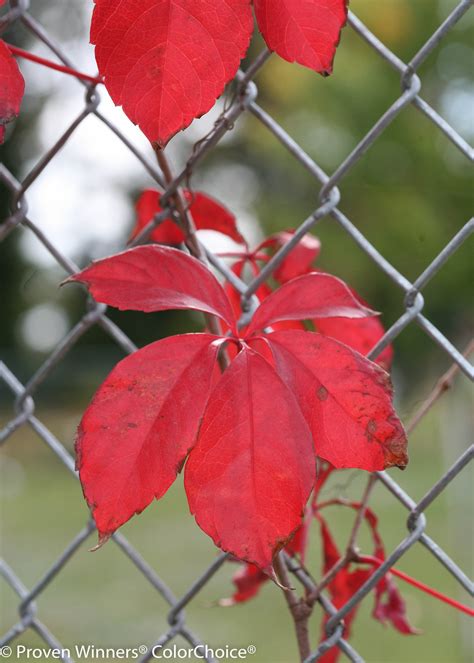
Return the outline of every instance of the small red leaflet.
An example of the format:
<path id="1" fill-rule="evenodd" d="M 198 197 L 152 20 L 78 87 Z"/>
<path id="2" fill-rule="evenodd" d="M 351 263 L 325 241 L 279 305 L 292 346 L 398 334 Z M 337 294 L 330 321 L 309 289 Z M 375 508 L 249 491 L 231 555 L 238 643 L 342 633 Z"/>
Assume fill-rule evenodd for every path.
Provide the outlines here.
<path id="1" fill-rule="evenodd" d="M 172 136 L 209 110 L 226 85 L 235 75 L 249 45 L 253 30 L 251 0 L 140 0 L 96 0 L 90 31 L 99 71 L 115 104 L 121 106 L 131 121 L 138 125 L 149 140 L 163 147 Z M 334 56 L 347 15 L 347 0 L 255 0 L 254 5 L 257 23 L 269 48 L 287 60 L 296 61 L 324 75 L 331 73 Z"/>
<path id="2" fill-rule="evenodd" d="M 5 132 L 5 125 L 17 117 L 19 113 L 21 104 L 23 98 L 25 85 L 23 77 L 16 62 L 7 45 L 0 39 L 0 144 L 3 143 Z"/>
<path id="3" fill-rule="evenodd" d="M 77 438 L 77 464 L 84 492 L 103 542 L 120 526 L 165 492 L 185 463 L 185 487 L 190 508 L 200 526 L 220 548 L 270 574 L 274 555 L 289 542 L 302 523 L 302 514 L 316 479 L 316 455 L 326 459 L 338 467 L 356 467 L 370 471 L 407 463 L 406 436 L 394 411 L 389 377 L 381 368 L 347 346 L 316 333 L 293 330 L 264 333 L 263 327 L 277 321 L 340 315 L 357 317 L 373 314 L 357 301 L 343 282 L 327 274 L 309 274 L 288 282 L 265 300 L 244 336 L 239 335 L 231 304 L 219 282 L 203 264 L 177 249 L 155 245 L 137 247 L 97 262 L 67 280 L 85 283 L 96 300 L 118 308 L 148 311 L 191 308 L 218 316 L 230 330 L 230 336 L 199 334 L 177 336 L 153 343 L 121 361 L 103 383 L 82 419 Z M 215 368 L 218 353 L 224 344 L 231 344 L 236 350 L 228 368 L 220 375 Z"/>

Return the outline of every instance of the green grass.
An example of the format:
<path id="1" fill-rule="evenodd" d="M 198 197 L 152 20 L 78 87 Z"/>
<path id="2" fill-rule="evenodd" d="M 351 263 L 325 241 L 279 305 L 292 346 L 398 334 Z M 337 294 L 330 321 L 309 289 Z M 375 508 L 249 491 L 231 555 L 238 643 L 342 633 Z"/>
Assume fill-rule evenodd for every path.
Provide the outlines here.
<path id="1" fill-rule="evenodd" d="M 112 541 L 93 555 L 87 551 L 95 542 L 93 535 L 44 591 L 37 602 L 39 616 L 66 648 L 81 642 L 108 647 L 150 645 L 166 628 L 166 604 Z M 87 512 L 78 483 L 34 433 L 25 427 L 11 436 L 2 458 L 2 555 L 28 588 L 34 586 L 87 520 Z M 256 663 L 285 663 L 297 660 L 293 631 L 280 590 L 269 582 L 253 602 L 232 608 L 216 607 L 216 600 L 232 594 L 231 576 L 236 567 L 228 563 L 207 585 L 187 609 L 187 623 L 194 632 L 214 646 L 227 644 L 240 647 L 255 644 L 258 653 L 246 659 Z M 363 602 L 350 640 L 369 663 L 460 663 L 472 660 L 470 618 L 400 582 L 412 624 L 423 631 L 423 635 L 405 637 L 371 619 L 372 595 Z M 216 549 L 195 523 L 187 508 L 182 484 L 179 480 L 160 503 L 154 503 L 139 517 L 134 518 L 121 530 L 179 597 L 215 557 Z M 469 423 L 456 414 L 459 402 L 468 398 L 462 388 L 447 396 L 411 438 L 411 466 L 403 473 L 394 470 L 393 475 L 415 499 L 419 499 L 462 450 Z M 470 524 L 467 511 L 473 498 L 470 477 L 463 475 L 428 509 L 428 533 L 467 571 L 472 565 L 472 540 L 467 528 Z M 397 567 L 461 601 L 468 602 L 455 581 L 421 545 L 416 545 L 399 563 Z M 371 504 L 378 514 L 388 553 L 406 536 L 406 512 L 383 487 L 377 486 Z M 56 435 L 70 445 L 79 414 L 48 409 L 38 414 Z M 327 496 L 346 495 L 357 500 L 361 495 L 365 479 L 364 474 L 347 472 L 338 476 L 336 484 L 351 479 L 347 488 L 331 484 Z M 2 582 L 1 632 L 11 627 L 17 620 L 15 596 L 6 584 Z M 334 508 L 326 514 L 342 547 L 353 515 Z M 315 525 L 308 564 L 317 578 L 320 569 L 319 536 Z M 30 631 L 14 642 L 34 646 L 42 646 L 37 636 Z M 318 608 L 312 620 L 313 646 L 317 643 L 321 613 Z M 366 531 L 359 541 L 364 552 L 373 552 Z"/>

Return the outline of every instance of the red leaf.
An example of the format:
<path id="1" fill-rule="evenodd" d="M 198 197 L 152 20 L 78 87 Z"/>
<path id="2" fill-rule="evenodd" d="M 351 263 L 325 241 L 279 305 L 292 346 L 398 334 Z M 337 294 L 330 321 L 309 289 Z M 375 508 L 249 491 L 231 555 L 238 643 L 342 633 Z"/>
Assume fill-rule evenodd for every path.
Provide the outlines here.
<path id="1" fill-rule="evenodd" d="M 259 591 L 262 585 L 269 580 L 269 576 L 265 574 L 262 570 L 253 564 L 247 563 L 241 565 L 237 572 L 235 573 L 232 581 L 236 589 L 232 597 L 219 600 L 219 605 L 226 607 L 232 606 L 238 603 L 246 602 L 255 596 Z"/>
<path id="2" fill-rule="evenodd" d="M 319 255 L 321 247 L 320 241 L 308 232 L 298 243 L 284 259 L 273 273 L 274 278 L 281 283 L 285 283 L 292 279 L 307 273 L 312 270 L 312 265 Z M 285 230 L 270 236 L 266 241 L 262 242 L 256 251 L 257 252 L 265 248 L 271 248 L 276 250 L 284 246 L 293 238 L 295 230 Z"/>
<path id="3" fill-rule="evenodd" d="M 142 192 L 135 205 L 136 213 L 136 223 L 132 231 L 131 238 L 136 237 L 141 230 L 153 219 L 155 215 L 162 211 L 160 204 L 160 193 L 154 189 L 149 189 Z M 167 219 L 151 232 L 149 239 L 153 241 L 165 244 L 178 245 L 184 241 L 185 237 L 184 233 L 171 219 Z"/>
<path id="4" fill-rule="evenodd" d="M 244 239 L 238 230 L 235 217 L 221 204 L 206 194 L 199 192 L 184 191 L 185 198 L 190 205 L 189 209 L 198 230 L 204 229 L 217 231 L 230 237 L 238 243 L 243 243 Z M 132 233 L 132 238 L 152 220 L 154 216 L 162 211 L 160 204 L 160 192 L 150 189 L 143 191 L 136 204 L 137 218 L 136 225 Z M 154 229 L 150 236 L 151 240 L 160 243 L 178 245 L 185 240 L 184 232 L 172 221 L 167 219 Z"/>
<path id="5" fill-rule="evenodd" d="M 172 484 L 196 438 L 198 427 L 211 390 L 213 369 L 221 340 L 214 336 L 203 334 L 189 334 L 161 340 L 145 347 L 118 363 L 99 389 L 81 421 L 76 442 L 77 464 L 84 493 L 97 526 L 101 543 L 136 513 L 141 512 L 155 498 L 161 497 Z"/>
<path id="6" fill-rule="evenodd" d="M 299 555 L 302 562 L 305 562 L 306 555 L 309 542 L 309 534 L 312 521 L 317 509 L 317 501 L 320 493 L 328 478 L 335 468 L 328 463 L 320 460 L 317 466 L 316 478 L 313 490 L 311 501 L 306 507 L 302 526 L 298 529 L 294 536 L 284 549 L 291 555 Z"/>
<path id="7" fill-rule="evenodd" d="M 384 335 L 385 331 L 383 325 L 378 317 L 372 317 L 368 318 L 357 319 L 339 318 L 331 318 L 321 319 L 315 322 L 317 331 L 327 336 L 334 338 L 356 350 L 365 356 L 369 353 Z M 393 358 L 393 348 L 390 344 L 380 353 L 374 361 L 387 371 L 390 369 Z M 356 299 L 364 306 L 369 306 L 352 287 L 350 290 Z"/>
<path id="8" fill-rule="evenodd" d="M 385 331 L 379 318 L 375 317 L 361 319 L 333 318 L 319 319 L 315 325 L 318 332 L 335 339 L 347 345 L 365 356 L 369 353 L 383 336 Z M 390 369 L 393 357 L 393 348 L 390 344 L 380 353 L 374 361 L 387 371 Z"/>
<path id="9" fill-rule="evenodd" d="M 148 245 L 134 248 L 96 262 L 81 272 L 70 277 L 65 282 L 75 281 L 85 283 L 96 300 L 123 310 L 138 310 L 148 312 L 175 309 L 190 309 L 203 311 L 220 317 L 233 329 L 234 319 L 230 304 L 220 284 L 206 267 L 196 259 L 176 249 L 155 245 Z"/>
<path id="10" fill-rule="evenodd" d="M 191 511 L 200 527 L 213 538 L 215 544 L 243 560 L 254 563 L 266 573 L 270 573 L 274 554 L 282 548 L 301 523 L 301 516 L 315 478 L 314 450 L 309 430 L 299 411 L 294 397 L 269 364 L 251 349 L 245 347 L 226 371 L 212 393 L 201 424 L 197 444 L 187 462 L 185 472 L 185 486 Z"/>
<path id="11" fill-rule="evenodd" d="M 255 13 L 260 30 L 269 48 L 289 62 L 295 61 L 324 75 L 329 75 L 332 71 L 335 52 L 340 40 L 340 32 L 347 19 L 347 0 L 254 0 Z"/>
<path id="12" fill-rule="evenodd" d="M 317 474 L 311 504 L 306 505 L 303 523 L 285 547 L 285 551 L 292 556 L 299 555 L 300 559 L 304 563 L 309 540 L 309 532 L 315 512 L 317 499 L 321 490 L 327 479 L 334 469 L 331 465 L 321 463 L 317 470 Z M 234 575 L 233 580 L 236 590 L 231 598 L 220 599 L 219 604 L 223 606 L 231 606 L 237 603 L 246 602 L 258 594 L 262 585 L 270 578 L 254 565 L 249 563 L 244 563 Z"/>
<path id="13" fill-rule="evenodd" d="M 96 45 L 95 53 L 100 74 L 104 77 L 106 87 L 116 105 L 121 105 L 130 120 L 139 126 L 148 139 L 164 146 L 173 135 L 210 109 L 228 81 L 234 76 L 247 49 L 253 29 L 253 22 L 249 0 L 223 0 L 215 3 L 198 0 L 96 0 L 91 29 L 91 42 Z"/>
<path id="14" fill-rule="evenodd" d="M 312 431 L 317 455 L 327 460 L 338 468 L 350 467 L 374 471 L 395 465 L 404 467 L 407 463 L 406 435 L 392 405 L 392 390 L 389 376 L 385 371 L 345 345 L 319 334 L 295 331 L 276 332 L 268 336 L 280 376 L 297 397 L 303 413 Z"/>
<path id="15" fill-rule="evenodd" d="M 284 284 L 265 299 L 255 313 L 249 327 L 248 334 L 271 325 L 275 322 L 287 320 L 299 320 L 339 316 L 354 318 L 360 318 L 375 315 L 375 313 L 358 302 L 344 282 L 337 278 L 328 274 L 312 272 L 294 279 Z"/>
<path id="16" fill-rule="evenodd" d="M 24 80 L 16 61 L 5 43 L 0 39 L 0 144 L 3 143 L 5 131 L 5 125 L 18 116 L 24 93 L 25 85 Z"/>
<path id="17" fill-rule="evenodd" d="M 406 612 L 406 604 L 399 590 L 392 579 L 390 574 L 386 574 L 376 586 L 376 595 L 373 616 L 375 618 L 384 624 L 389 623 L 397 630 L 401 633 L 407 635 L 414 635 L 419 634 L 419 630 L 411 626 L 408 620 Z"/>
<path id="18" fill-rule="evenodd" d="M 226 281 L 224 289 L 231 303 L 235 318 L 239 320 L 243 312 L 241 305 L 241 295 L 232 284 Z M 262 301 L 268 297 L 272 291 L 266 283 L 263 283 L 257 290 L 255 294 L 259 301 Z M 275 324 L 273 328 L 276 330 L 281 330 L 290 328 L 294 328 L 299 324 L 303 330 L 305 328 L 301 323 L 280 322 Z M 246 263 L 244 259 L 235 263 L 232 267 L 232 270 L 240 279 Z M 229 357 L 234 358 L 238 351 L 235 345 L 228 345 L 227 350 Z M 248 326 L 242 326 L 239 332 L 241 337 L 246 337 Z M 260 348 L 256 348 L 254 342 L 254 349 L 265 355 Z M 251 263 L 251 266 L 255 268 L 255 264 Z M 259 271 L 254 271 L 256 276 Z M 223 329 L 224 333 L 228 329 Z"/>

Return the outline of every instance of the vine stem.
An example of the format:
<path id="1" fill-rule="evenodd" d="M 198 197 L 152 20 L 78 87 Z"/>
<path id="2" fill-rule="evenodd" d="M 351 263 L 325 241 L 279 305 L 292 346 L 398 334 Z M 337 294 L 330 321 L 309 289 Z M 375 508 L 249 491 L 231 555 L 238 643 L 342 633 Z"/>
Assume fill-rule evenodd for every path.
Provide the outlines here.
<path id="1" fill-rule="evenodd" d="M 460 366 L 454 362 L 453 364 L 440 378 L 432 391 L 412 417 L 406 427 L 407 432 L 411 433 L 418 424 L 442 395 L 452 387 L 454 379 L 460 370 Z M 463 357 L 468 357 L 474 350 L 474 339 L 472 339 L 466 347 L 463 353 Z"/>
<path id="2" fill-rule="evenodd" d="M 191 254 L 206 265 L 207 261 L 196 234 L 196 228 L 194 221 L 190 212 L 187 208 L 182 190 L 179 186 L 175 193 L 171 196 L 180 219 L 185 235 L 185 243 Z M 174 179 L 172 168 L 164 151 L 158 144 L 153 142 L 152 146 L 166 182 L 170 186 Z M 207 327 L 212 334 L 222 336 L 222 332 L 216 317 L 205 313 L 205 318 Z M 218 360 L 222 371 L 224 371 L 228 364 L 227 357 L 222 351 L 218 356 Z"/>
<path id="3" fill-rule="evenodd" d="M 78 71 L 70 67 L 56 63 L 48 59 L 36 55 L 30 52 L 5 42 L 6 45 L 13 55 L 23 58 L 46 67 L 72 76 L 80 80 L 92 83 L 96 85 L 105 83 L 100 76 L 95 77 Z"/>
<path id="4" fill-rule="evenodd" d="M 313 606 L 308 604 L 306 600 L 296 596 L 295 591 L 291 586 L 285 560 L 280 552 L 274 559 L 274 567 L 275 573 L 280 584 L 291 615 L 293 619 L 300 658 L 302 662 L 307 659 L 311 651 L 308 622 L 313 610 Z"/>
<path id="5" fill-rule="evenodd" d="M 473 617 L 474 617 L 474 610 L 467 606 L 451 598 L 397 569 L 392 567 L 389 572 L 393 575 L 433 597 Z M 358 561 L 364 563 L 379 566 L 383 563 L 383 561 L 373 556 L 364 555 L 358 557 Z"/>
<path id="6" fill-rule="evenodd" d="M 362 498 L 360 507 L 357 512 L 356 518 L 349 539 L 346 550 L 346 556 L 349 557 L 356 553 L 356 543 L 358 534 L 365 516 L 365 514 L 371 494 L 377 480 L 377 475 L 371 474 L 368 479 L 366 487 Z"/>

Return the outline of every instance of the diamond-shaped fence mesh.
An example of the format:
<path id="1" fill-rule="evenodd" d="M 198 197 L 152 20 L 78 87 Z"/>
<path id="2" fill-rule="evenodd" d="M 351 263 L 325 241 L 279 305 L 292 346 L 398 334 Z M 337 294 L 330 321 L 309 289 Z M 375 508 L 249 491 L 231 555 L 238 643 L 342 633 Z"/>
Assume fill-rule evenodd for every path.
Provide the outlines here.
<path id="1" fill-rule="evenodd" d="M 428 282 L 442 270 L 445 263 L 467 240 L 474 229 L 474 219 L 470 219 L 414 281 L 397 270 L 358 229 L 343 211 L 344 203 L 338 187 L 351 170 L 361 161 L 388 125 L 410 106 L 419 111 L 420 121 L 432 123 L 433 132 L 442 132 L 468 161 L 473 161 L 474 149 L 420 96 L 421 82 L 417 72 L 420 66 L 464 16 L 472 4 L 471 0 L 462 0 L 439 26 L 408 63 L 402 61 L 373 34 L 353 13 L 349 12 L 349 26 L 372 48 L 374 57 L 381 58 L 400 75 L 401 89 L 396 99 L 331 175 L 327 174 L 283 128 L 257 102 L 257 87 L 252 80 L 271 54 L 264 50 L 245 71 L 239 71 L 234 82 L 236 92 L 210 132 L 196 144 L 183 169 L 168 184 L 157 166 L 153 165 L 102 113 L 100 96 L 94 84 L 83 80 L 84 102 L 73 122 L 21 182 L 4 165 L 0 166 L 0 179 L 11 195 L 11 213 L 0 226 L 0 242 L 20 228 L 35 235 L 61 268 L 69 275 L 80 269 L 56 247 L 54 237 L 47 236 L 28 213 L 28 191 L 85 119 L 94 115 L 104 126 L 104 131 L 112 130 L 140 162 L 162 192 L 162 205 L 168 213 L 173 213 L 173 196 L 205 157 L 234 126 L 243 114 L 252 114 L 310 174 L 319 188 L 319 202 L 314 212 L 297 227 L 294 236 L 266 265 L 258 276 L 248 283 L 239 280 L 218 256 L 203 248 L 208 262 L 222 277 L 232 282 L 242 295 L 244 308 L 248 316 L 254 308 L 252 297 L 260 284 L 268 279 L 282 260 L 321 219 L 330 216 L 373 262 L 374 269 L 382 271 L 404 294 L 404 311 L 369 355 L 373 359 L 410 325 L 417 325 L 469 379 L 474 379 L 474 369 L 467 358 L 423 313 L 424 304 L 423 291 Z M 316 660 L 335 644 L 350 661 L 362 661 L 365 653 L 356 651 L 344 638 L 344 618 L 411 547 L 420 544 L 454 577 L 461 587 L 472 595 L 474 586 L 462 569 L 427 533 L 426 509 L 472 460 L 474 449 L 471 445 L 417 503 L 386 472 L 377 473 L 377 480 L 407 511 L 407 534 L 366 582 L 345 605 L 336 610 L 323 591 L 317 600 L 330 617 L 326 627 L 327 639 L 308 657 L 307 662 Z M 35 414 L 35 393 L 71 350 L 86 331 L 98 324 L 125 353 L 134 352 L 135 345 L 108 316 L 105 305 L 91 304 L 77 324 L 70 330 L 26 384 L 22 384 L 6 364 L 0 361 L 0 377 L 14 397 L 14 412 L 0 434 L 2 444 L 20 427 L 30 427 L 58 458 L 68 471 L 75 474 L 74 462 L 68 450 Z M 18 596 L 19 620 L 1 639 L 1 646 L 8 646 L 30 628 L 51 648 L 62 648 L 55 635 L 42 620 L 36 601 L 68 564 L 95 528 L 89 521 L 32 588 L 26 588 L 11 562 L 1 561 L 0 570 L 4 579 Z M 180 636 L 194 647 L 201 642 L 186 618 L 184 609 L 223 565 L 227 555 L 221 553 L 180 598 L 176 597 L 167 585 L 122 534 L 116 533 L 112 540 L 134 567 L 161 596 L 168 605 L 168 626 L 142 656 L 141 661 L 151 660 L 152 645 L 165 645 Z M 27 0 L 12 1 L 1 22 L 4 30 L 19 23 L 54 54 L 62 64 L 73 67 L 67 55 L 35 17 L 34 6 Z M 314 592 L 318 587 L 294 559 L 285 558 L 288 568 L 306 589 Z M 145 241 L 165 216 L 161 213 L 142 231 L 135 243 Z M 61 660 L 70 661 L 64 653 Z M 205 661 L 214 659 L 204 654 Z"/>

